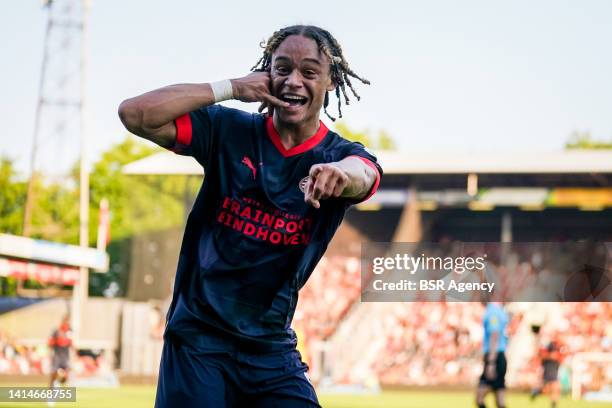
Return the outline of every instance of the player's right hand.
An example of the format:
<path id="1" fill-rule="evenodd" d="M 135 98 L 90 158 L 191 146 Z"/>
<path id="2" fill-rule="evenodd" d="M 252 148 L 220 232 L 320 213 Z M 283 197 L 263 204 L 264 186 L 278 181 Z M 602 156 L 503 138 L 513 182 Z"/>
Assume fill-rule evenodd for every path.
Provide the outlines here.
<path id="1" fill-rule="evenodd" d="M 262 112 L 265 107 L 269 107 L 270 114 L 273 107 L 288 107 L 289 103 L 282 101 L 271 94 L 271 80 L 269 72 L 253 72 L 241 78 L 231 80 L 234 98 L 244 102 L 261 102 L 261 106 L 259 108 L 259 112 Z"/>
<path id="2" fill-rule="evenodd" d="M 488 362 L 485 371 L 485 375 L 488 380 L 494 380 L 496 377 L 497 376 L 495 363 L 492 363 Z"/>
<path id="3" fill-rule="evenodd" d="M 320 200 L 340 197 L 351 181 L 349 177 L 343 169 L 336 164 L 330 163 L 321 163 L 311 166 L 308 179 L 305 190 L 304 201 L 315 208 L 319 209 L 321 205 Z"/>

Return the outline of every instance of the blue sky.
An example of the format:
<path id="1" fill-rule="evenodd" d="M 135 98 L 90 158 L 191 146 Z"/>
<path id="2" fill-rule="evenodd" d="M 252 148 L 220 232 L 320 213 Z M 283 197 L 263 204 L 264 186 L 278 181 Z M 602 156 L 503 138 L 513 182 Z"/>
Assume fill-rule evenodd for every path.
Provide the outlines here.
<path id="1" fill-rule="evenodd" d="M 470 151 L 483 154 L 489 151 L 560 150 L 572 130 L 589 130 L 596 138 L 612 138 L 612 52 L 612 2 L 606 1 L 381 1 L 239 2 L 94 0 L 90 13 L 87 88 L 89 151 L 92 158 L 126 135 L 116 115 L 118 104 L 125 98 L 171 83 L 203 82 L 245 75 L 260 55 L 259 42 L 280 27 L 296 23 L 313 23 L 329 29 L 339 40 L 353 69 L 372 81 L 371 87 L 357 86 L 363 100 L 344 109 L 347 124 L 357 129 L 387 129 L 409 160 L 411 154 L 426 151 Z M 0 16 L 0 48 L 3 53 L 0 81 L 0 120 L 4 128 L 0 136 L 0 154 L 15 158 L 22 170 L 28 167 L 46 16 L 39 0 L 12 1 Z M 66 152 L 76 157 L 77 146 L 65 146 Z M 253 111 L 258 106 L 230 103 Z"/>

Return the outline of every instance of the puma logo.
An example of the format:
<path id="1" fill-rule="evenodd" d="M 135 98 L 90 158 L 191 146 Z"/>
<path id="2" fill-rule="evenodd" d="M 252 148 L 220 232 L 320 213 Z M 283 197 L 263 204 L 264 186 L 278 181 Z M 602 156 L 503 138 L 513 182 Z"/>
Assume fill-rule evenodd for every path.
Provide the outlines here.
<path id="1" fill-rule="evenodd" d="M 251 170 L 253 177 L 253 179 L 256 179 L 256 174 L 257 170 L 253 164 L 251 160 L 248 156 L 244 156 L 241 162 L 241 163 L 245 165 Z"/>

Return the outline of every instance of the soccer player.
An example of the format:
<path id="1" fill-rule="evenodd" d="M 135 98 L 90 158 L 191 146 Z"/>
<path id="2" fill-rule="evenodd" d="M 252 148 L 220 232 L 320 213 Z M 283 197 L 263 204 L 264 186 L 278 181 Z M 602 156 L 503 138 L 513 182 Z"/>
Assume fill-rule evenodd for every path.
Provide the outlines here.
<path id="1" fill-rule="evenodd" d="M 375 192 L 383 173 L 375 158 L 361 144 L 349 142 L 327 128 L 319 119 L 321 107 L 328 116 L 329 92 L 336 90 L 340 117 L 341 94 L 348 104 L 347 86 L 357 98 L 350 77 L 368 84 L 350 68 L 339 44 L 329 32 L 318 27 L 297 25 L 284 28 L 274 33 L 265 44 L 263 55 L 247 76 L 213 83 L 172 85 L 124 101 L 119 108 L 120 118 L 128 130 L 179 154 L 193 156 L 205 169 L 205 179 L 188 219 L 180 255 L 172 302 L 168 313 L 155 407 L 319 407 L 318 400 L 306 373 L 308 368 L 296 349 L 297 337 L 290 326 L 297 303 L 298 293 L 322 256 L 349 206 L 366 199 Z M 260 102 L 260 112 L 267 108 L 267 114 L 253 114 L 215 104 L 231 98 L 246 102 Z"/>
<path id="2" fill-rule="evenodd" d="M 553 339 L 538 351 L 542 368 L 542 378 L 541 387 L 534 389 L 531 396 L 533 401 L 540 393 L 549 395 L 551 402 L 551 407 L 556 408 L 561 395 L 561 388 L 558 376 L 558 373 L 562 358 L 561 348 L 558 341 Z"/>
<path id="3" fill-rule="evenodd" d="M 48 344 L 52 351 L 52 362 L 50 383 L 50 387 L 54 387 L 58 385 L 58 383 L 63 385 L 67 380 L 70 367 L 70 349 L 72 346 L 72 331 L 69 322 L 71 318 L 67 315 L 64 316 L 60 325 L 52 334 L 49 339 Z"/>
<path id="4" fill-rule="evenodd" d="M 505 408 L 505 377 L 507 365 L 505 354 L 507 343 L 506 328 L 509 322 L 508 316 L 500 303 L 496 302 L 487 302 L 485 312 L 483 317 L 484 335 L 483 341 L 484 361 L 484 369 L 479 381 L 476 396 L 476 401 L 478 408 L 485 408 L 484 400 L 487 393 L 492 390 L 495 394 L 497 408 Z"/>

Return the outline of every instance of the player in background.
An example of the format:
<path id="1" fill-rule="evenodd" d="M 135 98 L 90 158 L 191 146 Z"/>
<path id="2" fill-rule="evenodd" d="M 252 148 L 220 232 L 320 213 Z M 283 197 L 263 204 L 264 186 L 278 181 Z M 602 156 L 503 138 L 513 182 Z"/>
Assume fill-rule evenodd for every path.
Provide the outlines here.
<path id="1" fill-rule="evenodd" d="M 350 78 L 367 83 L 350 68 L 336 39 L 327 31 L 318 27 L 297 25 L 277 30 L 265 44 L 262 56 L 246 77 L 209 83 L 172 85 L 123 101 L 119 109 L 120 118 L 129 131 L 180 154 L 193 156 L 205 169 L 205 179 L 188 219 L 181 249 L 172 302 L 168 313 L 155 407 L 320 407 L 297 346 L 296 334 L 290 327 L 300 290 L 318 263 L 350 205 L 367 199 L 377 188 L 383 170 L 361 144 L 350 142 L 326 128 L 319 118 L 322 109 L 328 116 L 329 92 L 335 91 L 339 114 L 342 99 L 348 104 L 347 88 L 357 97 Z M 267 115 L 253 114 L 215 104 L 228 99 L 261 103 L 259 112 L 267 108 Z"/>
<path id="2" fill-rule="evenodd" d="M 70 367 L 70 352 L 72 345 L 72 330 L 70 326 L 70 319 L 69 314 L 63 317 L 60 325 L 52 334 L 48 341 L 48 344 L 52 351 L 52 362 L 50 383 L 50 387 L 53 387 L 65 384 L 68 378 Z"/>
<path id="3" fill-rule="evenodd" d="M 560 398 L 561 390 L 560 382 L 558 376 L 559 368 L 563 359 L 560 343 L 557 339 L 553 339 L 550 341 L 544 341 L 543 346 L 539 348 L 539 356 L 542 369 L 542 381 L 540 386 L 534 389 L 531 395 L 531 399 L 534 400 L 540 394 L 544 394 L 549 396 L 551 400 L 551 407 L 556 408 Z"/>
<path id="4" fill-rule="evenodd" d="M 505 408 L 505 377 L 507 366 L 505 352 L 508 340 L 505 332 L 509 322 L 509 318 L 501 303 L 495 302 L 487 302 L 483 319 L 484 335 L 483 339 L 484 367 L 483 372 L 480 378 L 476 394 L 476 403 L 479 408 L 485 408 L 484 400 L 486 395 L 489 391 L 493 391 L 495 395 L 496 403 L 497 408 Z"/>

